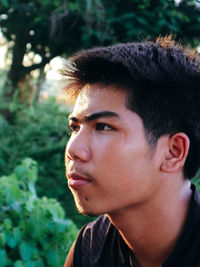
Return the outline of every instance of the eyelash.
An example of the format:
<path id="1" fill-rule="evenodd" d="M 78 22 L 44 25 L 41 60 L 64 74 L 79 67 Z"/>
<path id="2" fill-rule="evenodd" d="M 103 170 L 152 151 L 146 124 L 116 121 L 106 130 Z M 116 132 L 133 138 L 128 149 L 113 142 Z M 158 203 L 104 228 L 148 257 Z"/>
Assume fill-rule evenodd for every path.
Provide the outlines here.
<path id="1" fill-rule="evenodd" d="M 104 131 L 114 130 L 115 129 L 107 124 L 103 123 L 97 123 L 96 126 L 96 130 L 99 131 L 103 131 L 103 129 L 100 128 L 102 127 L 106 127 L 110 129 L 107 130 L 104 129 Z M 101 129 L 98 129 L 99 128 Z"/>
<path id="2" fill-rule="evenodd" d="M 111 126 L 105 123 L 96 123 L 95 126 L 95 130 L 98 131 L 107 131 L 114 130 L 116 129 Z M 75 124 L 73 124 L 69 125 L 69 126 L 71 130 L 69 134 L 70 135 L 74 132 L 78 132 L 79 127 Z M 106 127 L 109 129 L 105 130 L 105 128 Z"/>

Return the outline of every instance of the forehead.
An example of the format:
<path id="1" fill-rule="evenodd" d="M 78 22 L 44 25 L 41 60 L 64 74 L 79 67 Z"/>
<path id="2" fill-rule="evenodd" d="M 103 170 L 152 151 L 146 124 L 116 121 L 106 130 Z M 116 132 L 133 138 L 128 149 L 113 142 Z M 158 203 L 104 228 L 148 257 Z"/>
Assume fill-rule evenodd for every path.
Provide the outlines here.
<path id="1" fill-rule="evenodd" d="M 80 114 L 87 115 L 84 113 L 106 110 L 111 110 L 119 113 L 121 109 L 126 109 L 125 103 L 126 97 L 126 92 L 121 89 L 113 85 L 111 86 L 105 86 L 101 84 L 96 84 L 92 85 L 86 85 L 80 92 L 76 100 L 76 102 L 73 110 L 73 114 L 79 115 Z"/>

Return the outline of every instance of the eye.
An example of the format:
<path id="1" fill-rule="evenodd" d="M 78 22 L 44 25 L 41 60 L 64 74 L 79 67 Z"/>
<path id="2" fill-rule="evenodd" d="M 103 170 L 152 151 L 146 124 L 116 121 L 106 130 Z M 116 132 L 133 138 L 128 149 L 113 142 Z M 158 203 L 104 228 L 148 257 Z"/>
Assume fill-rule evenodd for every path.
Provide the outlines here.
<path id="1" fill-rule="evenodd" d="M 96 129 L 94 130 L 99 131 L 109 131 L 114 129 L 110 126 L 104 123 L 97 123 L 96 125 Z"/>
<path id="2" fill-rule="evenodd" d="M 75 124 L 70 124 L 69 127 L 71 131 L 69 132 L 70 136 L 73 132 L 78 132 L 79 128 L 79 126 Z"/>

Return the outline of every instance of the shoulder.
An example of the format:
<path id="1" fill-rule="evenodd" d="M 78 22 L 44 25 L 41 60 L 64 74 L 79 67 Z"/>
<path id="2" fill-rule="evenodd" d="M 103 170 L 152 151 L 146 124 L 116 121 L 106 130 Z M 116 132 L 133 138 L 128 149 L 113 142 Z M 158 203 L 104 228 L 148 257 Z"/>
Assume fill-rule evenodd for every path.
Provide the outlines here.
<path id="1" fill-rule="evenodd" d="M 200 193 L 194 184 L 193 185 L 192 183 L 191 188 L 193 192 L 193 194 L 192 203 L 190 209 L 191 216 L 194 222 L 198 223 L 199 225 L 200 221 Z"/>
<path id="2" fill-rule="evenodd" d="M 110 231 L 112 227 L 112 231 L 117 231 L 113 225 L 111 223 L 107 216 L 103 215 L 99 217 L 94 221 L 83 226 L 80 231 L 75 241 L 70 250 L 66 259 L 64 267 L 77 267 L 88 266 L 88 262 L 94 261 L 93 260 L 93 258 L 99 256 L 101 253 L 105 244 L 105 241 L 110 232 Z"/>
<path id="3" fill-rule="evenodd" d="M 74 266 L 78 267 L 79 266 L 88 266 L 88 262 L 96 262 L 97 260 L 102 258 L 104 248 L 105 248 L 106 244 L 108 244 L 109 240 L 108 236 L 112 236 L 112 237 L 118 233 L 117 229 L 112 225 L 110 221 L 106 215 L 102 215 L 93 222 L 90 223 L 86 225 L 81 229 L 77 238 L 74 250 Z"/>
<path id="4" fill-rule="evenodd" d="M 190 208 L 188 213 L 188 217 L 185 226 L 185 231 L 183 231 L 183 238 L 182 242 L 184 245 L 183 254 L 186 255 L 182 258 L 188 258 L 184 261 L 189 263 L 188 264 L 187 266 L 200 266 L 200 194 L 198 190 L 194 184 L 192 184 L 191 187 L 193 194 L 192 196 Z"/>
<path id="5" fill-rule="evenodd" d="M 102 245 L 109 231 L 113 226 L 110 221 L 106 215 L 101 215 L 103 216 L 98 217 L 95 221 L 88 224 L 83 227 L 80 232 L 78 236 L 77 241 L 76 248 L 79 247 L 80 244 L 82 248 L 82 251 L 87 249 L 90 248 L 90 250 Z"/>
<path id="6" fill-rule="evenodd" d="M 70 250 L 68 254 L 65 262 L 64 267 L 73 267 L 73 263 L 74 253 L 75 241 L 70 249 Z"/>
<path id="7" fill-rule="evenodd" d="M 185 224 L 180 237 L 175 248 L 173 252 L 163 266 L 177 266 L 186 267 L 191 266 L 191 267 L 195 266 L 200 266 L 200 194 L 195 186 L 192 183 L 191 187 L 192 191 L 192 195 L 189 209 Z"/>

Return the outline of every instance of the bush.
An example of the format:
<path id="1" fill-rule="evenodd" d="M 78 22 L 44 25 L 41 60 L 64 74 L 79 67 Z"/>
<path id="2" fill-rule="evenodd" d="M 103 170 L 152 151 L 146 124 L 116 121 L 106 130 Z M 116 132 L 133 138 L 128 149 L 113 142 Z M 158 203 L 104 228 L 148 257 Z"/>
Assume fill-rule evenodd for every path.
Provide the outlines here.
<path id="1" fill-rule="evenodd" d="M 37 166 L 36 162 L 27 157 L 21 164 L 15 168 L 14 173 L 8 176 L 2 176 L 0 179 L 0 266 L 24 267 L 63 266 L 67 253 L 77 234 L 77 228 L 71 220 L 65 218 L 64 210 L 59 203 L 54 199 L 49 199 L 46 197 L 39 198 L 36 193 L 35 187 L 35 183 L 37 180 Z"/>
<path id="2" fill-rule="evenodd" d="M 0 175 L 8 175 L 21 160 L 26 157 L 30 157 L 38 162 L 38 170 L 40 179 L 37 182 L 37 187 L 38 195 L 57 198 L 62 204 L 67 213 L 67 216 L 73 219 L 80 228 L 89 219 L 80 215 L 76 211 L 73 199 L 67 185 L 67 182 L 65 176 L 64 155 L 65 147 L 68 139 L 67 126 L 66 128 L 67 122 L 68 111 L 56 103 L 55 99 L 51 98 L 44 102 L 37 103 L 32 106 L 25 106 L 14 101 L 11 103 L 7 104 L 12 112 L 12 120 L 6 120 L 3 115 L 0 115 Z"/>
<path id="3" fill-rule="evenodd" d="M 44 185 L 48 184 L 49 190 L 39 187 L 39 192 L 47 194 L 52 190 L 52 181 L 55 185 L 55 177 L 59 179 L 62 185 L 66 185 L 64 167 L 64 151 L 67 140 L 66 121 L 67 116 L 66 111 L 61 111 L 53 99 L 51 99 L 47 102 L 39 103 L 35 106 L 27 107 L 12 102 L 9 108 L 15 111 L 11 121 L 7 121 L 3 116 L 0 116 L 0 140 L 1 144 L 0 149 L 0 174 L 7 174 L 11 172 L 16 165 L 26 156 L 33 158 L 39 163 L 39 169 L 40 179 L 38 182 L 39 185 Z M 58 188 L 54 186 L 53 190 L 55 196 L 59 195 Z"/>

